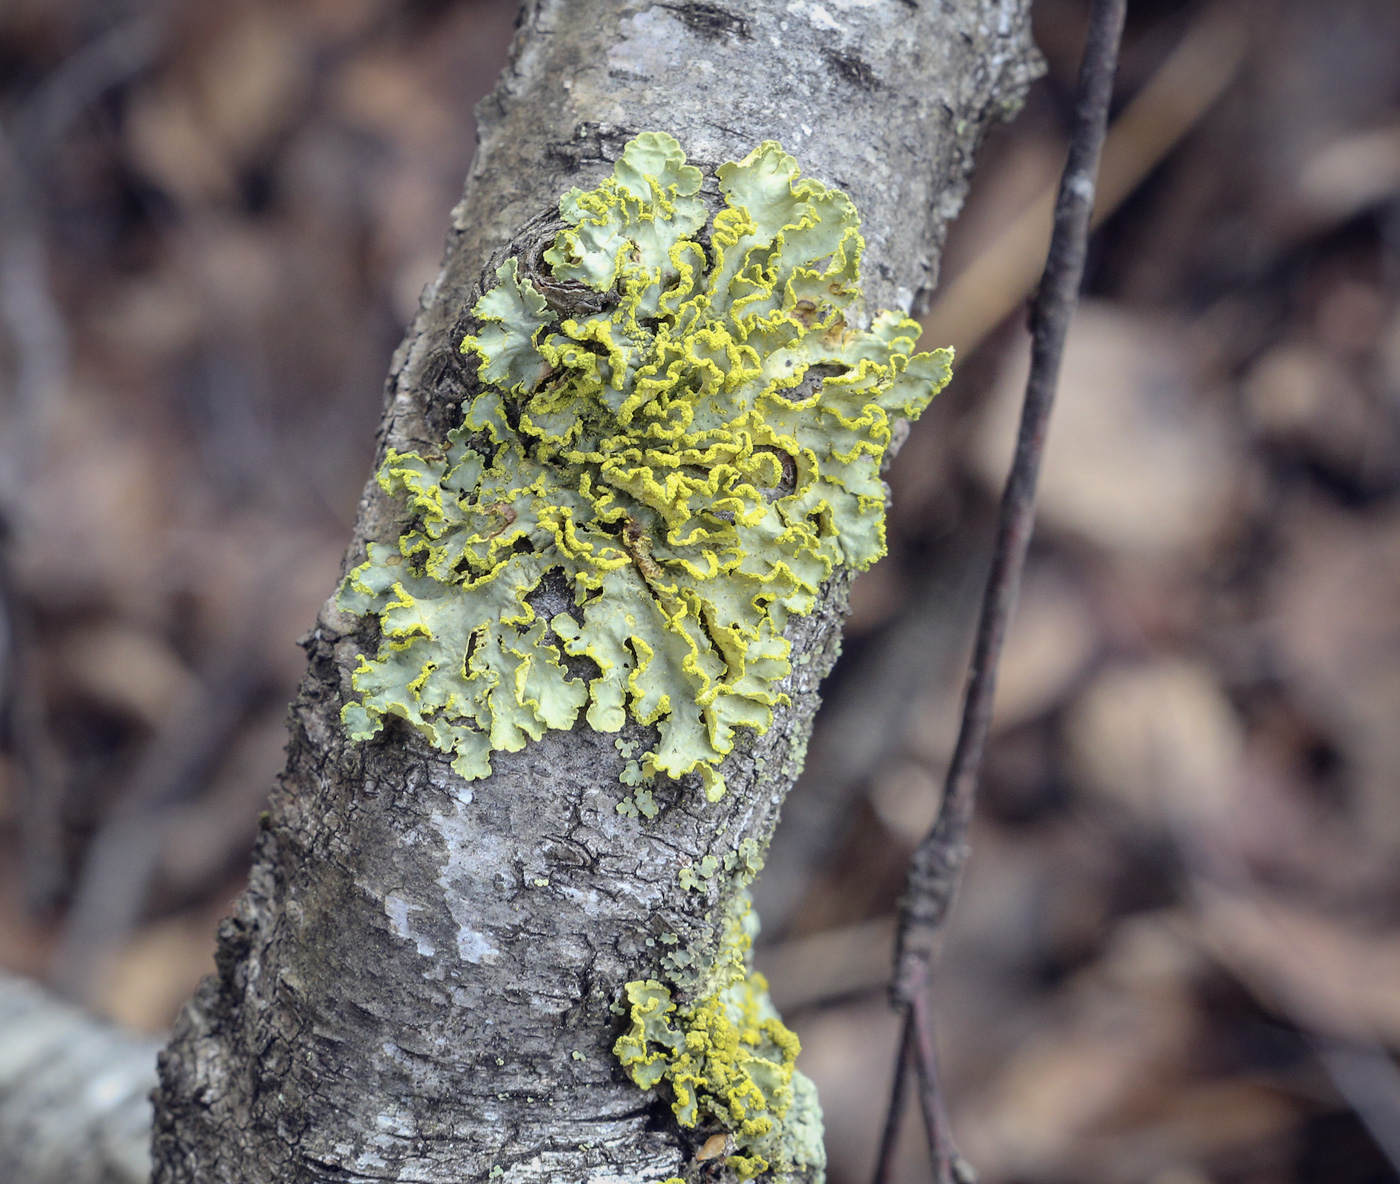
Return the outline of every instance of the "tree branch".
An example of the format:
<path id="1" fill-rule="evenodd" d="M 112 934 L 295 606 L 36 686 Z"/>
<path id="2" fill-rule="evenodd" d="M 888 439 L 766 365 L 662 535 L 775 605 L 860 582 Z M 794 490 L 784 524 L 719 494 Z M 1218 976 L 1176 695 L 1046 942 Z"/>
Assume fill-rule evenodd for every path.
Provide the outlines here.
<path id="1" fill-rule="evenodd" d="M 150 1092 L 155 1083 L 157 1042 L 130 1037 L 56 1000 L 22 980 L 0 973 L 0 1178 L 12 1184 L 143 1184 L 149 1177 Z"/>
<path id="2" fill-rule="evenodd" d="M 442 754 L 404 728 L 363 744 L 350 742 L 338 717 L 358 658 L 374 640 L 363 622 L 327 605 L 306 643 L 311 665 L 294 708 L 287 768 L 273 794 L 247 891 L 221 933 L 217 972 L 185 1012 L 162 1062 L 156 1121 L 155 1178 L 159 1183 L 386 1179 L 651 1182 L 690 1170 L 705 1133 L 680 1131 L 662 1099 L 636 1089 L 610 1053 L 619 1028 L 614 1010 L 624 982 L 660 976 L 667 948 L 714 952 L 721 918 L 742 889 L 741 876 L 716 875 L 687 892 L 678 870 L 764 847 L 804 752 L 819 681 L 835 658 L 847 579 L 829 581 L 815 613 L 792 622 L 791 702 L 762 737 L 746 730 L 722 769 L 730 790 L 715 804 L 685 783 L 658 789 L 659 817 L 643 821 L 618 814 L 624 759 L 613 739 L 580 725 L 494 759 L 490 779 L 464 783 Z M 503 259 L 529 255 L 566 189 L 598 183 L 630 136 L 647 129 L 671 133 L 707 174 L 768 138 L 782 142 L 809 175 L 847 190 L 863 214 L 868 307 L 911 309 L 932 285 L 945 223 L 960 202 L 974 147 L 987 122 L 1013 108 L 1036 67 L 1024 0 L 981 0 L 953 6 L 876 3 L 819 20 L 781 6 L 538 0 L 527 5 L 503 82 L 479 109 L 480 145 L 439 276 L 394 360 L 380 449 L 433 448 L 457 422 L 474 378 L 458 351 L 473 303 Z M 347 563 L 402 533 L 402 505 L 370 482 Z"/>

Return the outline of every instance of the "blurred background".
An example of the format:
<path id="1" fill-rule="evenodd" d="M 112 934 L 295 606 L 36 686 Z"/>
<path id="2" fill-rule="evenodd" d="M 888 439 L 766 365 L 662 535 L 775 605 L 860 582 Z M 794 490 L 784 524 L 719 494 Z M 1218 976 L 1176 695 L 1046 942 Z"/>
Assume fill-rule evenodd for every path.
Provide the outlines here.
<path id="1" fill-rule="evenodd" d="M 1391 0 L 1133 0 L 1083 305 L 1068 345 L 1027 584 L 1004 664 L 970 872 L 939 971 L 937 1004 L 954 1127 L 990 1184 L 1369 1184 L 1400 1173 L 1400 612 L 1400 7 Z M 284 714 L 302 667 L 296 643 L 332 586 L 370 460 L 387 362 L 436 263 L 473 147 L 472 105 L 493 86 L 515 20 L 515 0 L 226 0 L 222 3 L 3 0 L 0 25 L 0 961 L 128 1025 L 158 1033 L 212 965 L 213 928 L 242 884 L 258 812 L 282 758 Z M 891 556 L 856 582 L 845 650 L 758 894 L 766 928 L 760 957 L 825 1099 L 833 1184 L 861 1181 L 870 1172 L 897 1032 L 882 993 L 905 861 L 936 810 L 1025 364 L 1024 302 L 1042 263 L 1087 8 L 1085 0 L 1035 0 L 1036 36 L 1049 68 L 1016 121 L 991 133 L 949 247 L 924 342 L 959 347 L 958 371 L 892 466 Z M 900 1179 L 927 1178 L 912 1115 Z"/>

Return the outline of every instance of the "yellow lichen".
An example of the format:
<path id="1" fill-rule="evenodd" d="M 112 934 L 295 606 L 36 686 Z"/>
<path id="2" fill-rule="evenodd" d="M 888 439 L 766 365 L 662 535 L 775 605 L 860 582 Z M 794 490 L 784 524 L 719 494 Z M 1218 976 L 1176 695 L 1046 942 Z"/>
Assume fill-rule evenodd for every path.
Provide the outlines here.
<path id="1" fill-rule="evenodd" d="M 664 1085 L 670 1091 L 672 1111 L 681 1127 L 716 1124 L 731 1134 L 735 1151 L 725 1162 L 744 1180 L 774 1168 L 820 1172 L 824 1164 L 819 1119 L 812 1085 L 794 1068 L 800 1047 L 797 1037 L 783 1024 L 769 998 L 766 980 L 748 965 L 755 923 L 746 891 L 739 896 L 737 908 L 727 917 L 709 992 L 692 1002 L 675 1002 L 671 989 L 655 979 L 626 983 L 629 1025 L 616 1042 L 613 1051 L 636 1085 L 646 1090 Z M 795 1103 L 800 1102 L 800 1122 L 787 1121 Z"/>
<path id="2" fill-rule="evenodd" d="M 554 290 L 590 291 L 595 312 L 555 310 L 512 258 L 473 310 L 482 328 L 462 344 L 477 360 L 481 386 L 440 456 L 390 451 L 378 477 L 384 491 L 403 498 L 414 521 L 395 547 L 374 543 L 339 593 L 342 609 L 378 618 L 382 640 L 376 656 L 361 659 L 343 718 L 355 740 L 369 739 L 390 715 L 408 720 L 469 779 L 489 775 L 491 752 L 518 750 L 550 729 L 568 729 L 582 710 L 593 729 L 616 733 L 628 719 L 656 728 L 656 742 L 629 766 L 628 784 L 698 772 L 711 799 L 725 788 L 716 767 L 733 748 L 735 727 L 767 730 L 789 670 L 788 617 L 812 611 L 820 585 L 841 565 L 863 569 L 884 553 L 884 486 L 878 474 L 894 418 L 916 416 L 948 378 L 949 352 L 914 353 L 918 325 L 892 312 L 868 319 L 859 294 L 859 219 L 847 195 L 801 176 L 795 161 L 771 141 L 716 171 L 724 205 L 712 218 L 699 193 L 702 178 L 670 136 L 646 132 L 628 144 L 612 175 L 591 191 L 572 190 L 559 204 L 566 227 L 544 254 Z M 572 596 L 573 608 L 544 619 L 531 599 L 549 578 Z M 569 658 L 592 660 L 590 671 L 569 668 Z"/>

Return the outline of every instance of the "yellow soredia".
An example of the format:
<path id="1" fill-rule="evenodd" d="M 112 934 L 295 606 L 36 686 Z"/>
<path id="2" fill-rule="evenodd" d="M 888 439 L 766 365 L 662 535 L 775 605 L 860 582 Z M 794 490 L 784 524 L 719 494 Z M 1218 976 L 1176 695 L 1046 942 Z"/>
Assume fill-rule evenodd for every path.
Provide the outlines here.
<path id="1" fill-rule="evenodd" d="M 733 746 L 736 726 L 766 731 L 790 670 L 786 620 L 812 611 L 820 585 L 839 565 L 864 569 L 884 554 L 884 486 L 878 473 L 895 418 L 917 416 L 949 377 L 950 352 L 914 353 L 918 325 L 891 311 L 868 318 L 859 293 L 859 219 L 847 195 L 801 176 L 795 160 L 772 141 L 716 171 L 725 206 L 711 219 L 699 193 L 702 176 L 668 134 L 646 133 L 629 142 L 611 177 L 591 191 L 572 190 L 559 202 L 565 228 L 543 256 L 553 274 L 547 298 L 510 258 L 472 311 L 483 327 L 461 345 L 478 359 L 480 386 L 441 454 L 390 452 L 377 478 L 385 491 L 404 498 L 414 522 L 395 547 L 375 543 L 338 593 L 343 610 L 378 617 L 383 640 L 374 659 L 362 658 L 342 717 L 356 741 L 376 735 L 387 715 L 407 719 L 469 779 L 488 776 L 494 751 L 517 751 L 549 729 L 570 729 L 581 710 L 596 731 L 617 732 L 628 718 L 657 728 L 657 743 L 628 766 L 628 784 L 698 772 L 712 800 L 724 792 L 717 766 Z M 550 573 L 573 597 L 574 610 L 542 620 L 530 599 Z M 571 673 L 565 657 L 592 659 L 587 675 Z M 574 293 L 569 316 L 549 303 Z"/>
<path id="2" fill-rule="evenodd" d="M 625 984 L 631 1023 L 615 1044 L 614 1052 L 636 1085 L 646 1090 L 665 1083 L 671 1091 L 673 1112 L 681 1126 L 717 1125 L 730 1133 L 737 1152 L 725 1161 L 744 1181 L 771 1169 L 819 1177 L 824 1167 L 820 1113 L 812 1083 L 795 1068 L 799 1039 L 783 1024 L 769 998 L 766 980 L 748 967 L 755 924 L 747 892 L 740 893 L 737 910 L 727 917 L 710 993 L 690 1004 L 676 1004 L 668 987 L 653 979 Z"/>

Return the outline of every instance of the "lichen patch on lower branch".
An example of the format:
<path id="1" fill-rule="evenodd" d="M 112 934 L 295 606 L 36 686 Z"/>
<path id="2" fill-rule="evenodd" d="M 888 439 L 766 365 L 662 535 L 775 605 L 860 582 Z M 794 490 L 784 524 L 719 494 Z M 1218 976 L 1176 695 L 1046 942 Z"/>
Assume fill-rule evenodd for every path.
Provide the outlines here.
<path id="1" fill-rule="evenodd" d="M 745 889 L 724 919 L 724 930 L 708 992 L 690 1000 L 678 999 L 670 986 L 652 978 L 626 983 L 628 1026 L 614 1046 L 614 1053 L 635 1084 L 644 1089 L 668 1091 L 672 1112 L 680 1126 L 698 1133 L 723 1131 L 732 1150 L 724 1162 L 743 1181 L 769 1172 L 774 1180 L 794 1176 L 811 1183 L 823 1179 L 825 1164 L 822 1119 L 814 1085 L 794 1066 L 801 1047 L 796 1036 L 783 1024 L 769 997 L 766 980 L 751 968 L 752 940 L 758 926 Z"/>

